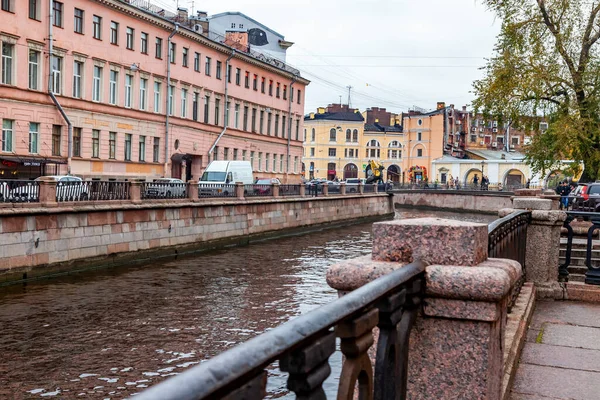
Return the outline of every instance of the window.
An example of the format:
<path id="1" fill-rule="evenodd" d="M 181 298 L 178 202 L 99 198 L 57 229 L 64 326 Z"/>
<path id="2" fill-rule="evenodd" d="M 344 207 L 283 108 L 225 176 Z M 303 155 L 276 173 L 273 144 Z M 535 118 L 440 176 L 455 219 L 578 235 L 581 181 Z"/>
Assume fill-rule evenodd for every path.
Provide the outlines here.
<path id="1" fill-rule="evenodd" d="M 283 116 L 282 114 L 282 132 L 281 137 L 283 138 L 287 137 L 288 133 L 286 130 L 286 116 Z"/>
<path id="2" fill-rule="evenodd" d="M 14 120 L 4 119 L 2 125 L 2 152 L 13 152 L 13 140 L 14 124 Z"/>
<path id="3" fill-rule="evenodd" d="M 284 85 L 283 88 L 283 99 L 286 100 L 287 100 L 287 85 Z"/>
<path id="4" fill-rule="evenodd" d="M 355 129 L 353 131 L 353 136 L 352 140 L 354 143 L 358 143 L 358 131 L 359 130 Z"/>
<path id="5" fill-rule="evenodd" d="M 242 160 L 245 161 L 246 161 L 247 155 L 247 150 L 243 150 L 242 153 Z"/>
<path id="6" fill-rule="evenodd" d="M 155 44 L 155 57 L 159 59 L 162 59 L 162 44 L 163 40 L 160 38 L 156 37 Z"/>
<path id="7" fill-rule="evenodd" d="M 92 158 L 99 158 L 99 153 L 100 145 L 99 147 L 100 139 L 100 131 L 93 128 L 92 133 Z"/>
<path id="8" fill-rule="evenodd" d="M 182 88 L 181 91 L 181 116 L 182 118 L 186 118 L 187 116 L 187 98 L 188 90 L 184 88 Z"/>
<path id="9" fill-rule="evenodd" d="M 241 72 L 240 68 L 236 68 L 236 85 L 240 86 Z"/>
<path id="10" fill-rule="evenodd" d="M 311 133 L 311 142 L 314 142 L 315 141 L 316 133 L 315 128 L 312 128 Z"/>
<path id="11" fill-rule="evenodd" d="M 158 163 L 159 161 L 159 156 L 160 142 L 160 138 L 156 137 L 153 140 L 153 162 Z"/>
<path id="12" fill-rule="evenodd" d="M 58 27 L 62 27 L 63 25 L 63 3 L 57 2 L 58 1 L 53 1 L 52 9 L 53 13 L 53 25 Z"/>
<path id="13" fill-rule="evenodd" d="M 221 79 L 221 75 L 222 63 L 221 61 L 217 61 L 216 64 L 216 78 L 220 80 Z"/>
<path id="14" fill-rule="evenodd" d="M 29 0 L 29 18 L 32 19 L 37 20 L 41 20 L 40 15 L 41 10 L 40 9 L 40 4 L 41 0 Z M 9 7 L 10 5 L 10 1 L 4 1 L 2 3 L 2 9 L 4 9 L 5 2 L 6 2 Z M 5 10 L 8 11 L 10 10 Z"/>
<path id="15" fill-rule="evenodd" d="M 130 134 L 125 134 L 125 139 L 124 156 L 124 160 L 127 161 L 131 161 L 132 141 L 132 135 Z"/>
<path id="16" fill-rule="evenodd" d="M 300 140 L 299 135 L 300 126 L 299 125 L 300 120 L 298 118 L 296 121 L 295 139 L 296 141 Z"/>
<path id="17" fill-rule="evenodd" d="M 224 150 L 223 154 L 223 158 L 224 160 L 228 160 L 229 158 L 229 148 L 225 147 Z"/>
<path id="18" fill-rule="evenodd" d="M 145 162 L 146 144 L 146 136 L 142 136 L 142 134 L 139 138 L 139 154 L 138 154 L 140 163 L 141 162 Z"/>
<path id="19" fill-rule="evenodd" d="M 111 21 L 110 36 L 110 43 L 113 44 L 118 45 L 118 28 L 119 24 L 117 22 Z"/>
<path id="20" fill-rule="evenodd" d="M 92 100 L 98 102 L 101 100 L 102 76 L 103 69 L 102 67 L 94 66 L 93 79 L 92 96 Z"/>
<path id="21" fill-rule="evenodd" d="M 40 52 L 32 50 L 29 50 L 29 89 L 38 90 L 39 86 L 39 70 Z"/>
<path id="22" fill-rule="evenodd" d="M 189 49 L 187 48 L 183 48 L 182 59 L 182 66 L 187 68 L 188 66 L 188 57 Z"/>
<path id="23" fill-rule="evenodd" d="M 235 104 L 234 111 L 234 128 L 239 129 L 239 112 L 240 106 L 239 104 Z"/>
<path id="24" fill-rule="evenodd" d="M 284 172 L 283 164 L 284 160 L 284 155 L 280 155 L 280 172 Z M 289 160 L 288 163 L 289 165 Z"/>
<path id="25" fill-rule="evenodd" d="M 347 129 L 346 132 L 346 142 L 351 142 L 352 138 L 352 133 L 350 129 Z"/>
<path id="26" fill-rule="evenodd" d="M 250 87 L 249 84 L 249 73 L 247 70 L 245 73 L 245 88 L 249 88 Z"/>
<path id="27" fill-rule="evenodd" d="M 194 71 L 199 72 L 200 72 L 200 53 L 196 52 L 195 51 L 194 58 Z"/>
<path id="28" fill-rule="evenodd" d="M 74 62 L 73 83 L 73 97 L 78 98 L 82 98 L 82 76 L 84 68 L 83 62 L 76 61 Z"/>
<path id="29" fill-rule="evenodd" d="M 243 130 L 246 131 L 248 130 L 248 106 L 244 106 L 243 119 Z"/>
<path id="30" fill-rule="evenodd" d="M 243 29 L 244 25 L 243 24 L 239 24 L 239 29 Z"/>
<path id="31" fill-rule="evenodd" d="M 133 75 L 127 74 L 126 73 L 125 84 L 125 107 L 127 108 L 131 108 L 132 106 L 132 97 Z"/>
<path id="32" fill-rule="evenodd" d="M 280 86 L 281 86 L 279 82 L 277 83 L 276 94 L 276 98 L 280 98 Z"/>
<path id="33" fill-rule="evenodd" d="M 236 25 L 235 23 L 232 23 L 231 26 L 232 29 L 235 29 Z"/>
<path id="34" fill-rule="evenodd" d="M 220 106 L 220 101 L 219 99 L 215 99 L 215 114 L 214 123 L 215 125 L 219 125 Z"/>
<path id="35" fill-rule="evenodd" d="M 266 79 L 263 77 L 261 80 L 261 93 L 265 94 L 265 87 Z"/>
<path id="36" fill-rule="evenodd" d="M 9 85 L 13 85 L 13 67 L 14 49 L 14 45 L 6 42 L 2 42 L 2 79 L 1 83 Z"/>
<path id="37" fill-rule="evenodd" d="M 336 157 L 336 148 L 329 148 L 328 151 L 329 157 Z"/>
<path id="38" fill-rule="evenodd" d="M 150 36 L 146 33 L 142 32 L 141 35 L 140 50 L 142 54 L 147 54 L 148 52 L 148 36 Z"/>
<path id="39" fill-rule="evenodd" d="M 256 108 L 252 108 L 251 123 L 251 129 L 254 134 L 256 131 L 256 118 L 257 110 Z"/>
<path id="40" fill-rule="evenodd" d="M 369 141 L 367 145 L 366 157 L 370 158 L 380 158 L 380 144 L 377 140 L 373 139 L 373 140 Z"/>
<path id="41" fill-rule="evenodd" d="M 272 119 L 272 115 L 269 111 L 267 118 L 267 135 L 270 136 L 271 134 Z"/>
<path id="42" fill-rule="evenodd" d="M 260 152 L 258 154 L 258 165 L 257 170 L 261 171 L 262 169 L 262 154 L 264 153 Z"/>
<path id="43" fill-rule="evenodd" d="M 269 96 L 272 96 L 273 94 L 273 82 L 271 79 L 269 82 Z"/>
<path id="44" fill-rule="evenodd" d="M 101 16 L 93 15 L 93 38 L 96 39 L 101 40 L 101 24 L 102 20 Z"/>
<path id="45" fill-rule="evenodd" d="M 388 159 L 400 159 L 401 157 L 401 146 L 399 142 L 397 141 L 392 141 L 389 145 L 388 155 Z"/>
<path id="46" fill-rule="evenodd" d="M 204 115 L 204 123 L 209 123 L 209 110 L 210 96 L 208 95 L 205 96 Z"/>
<path id="47" fill-rule="evenodd" d="M 250 161 L 252 169 L 254 170 L 254 163 L 255 155 L 255 151 L 251 151 L 250 154 Z"/>
<path id="48" fill-rule="evenodd" d="M 83 34 L 84 22 L 84 11 L 80 9 L 76 8 L 74 10 L 74 32 L 77 33 Z"/>
<path id="49" fill-rule="evenodd" d="M 115 159 L 116 157 L 116 147 L 117 133 L 115 132 L 109 132 L 109 159 Z"/>
<path id="50" fill-rule="evenodd" d="M 421 119 L 418 119 L 417 124 L 419 125 L 417 126 L 421 126 L 423 122 Z"/>
<path id="51" fill-rule="evenodd" d="M 225 116 L 224 126 L 229 126 L 230 120 L 230 103 L 229 101 L 226 103 Z"/>
<path id="52" fill-rule="evenodd" d="M 170 43 L 169 54 L 169 62 L 173 64 L 176 62 L 176 44 L 172 42 Z"/>
<path id="53" fill-rule="evenodd" d="M 257 91 L 258 89 L 258 75 L 255 74 L 253 78 L 253 90 Z"/>
<path id="54" fill-rule="evenodd" d="M 126 32 L 126 48 L 132 50 L 134 49 L 134 29 L 130 27 L 127 27 Z"/>
<path id="55" fill-rule="evenodd" d="M 274 134 L 277 138 L 279 135 L 279 114 L 276 114 L 275 117 L 275 129 Z"/>
<path id="56" fill-rule="evenodd" d="M 228 83 L 231 83 L 231 79 L 232 67 L 233 66 L 229 65 L 227 67 L 227 79 Z"/>
<path id="57" fill-rule="evenodd" d="M 310 148 L 310 157 L 314 157 L 315 155 L 315 148 Z"/>
<path id="58" fill-rule="evenodd" d="M 417 149 L 417 157 L 422 157 L 423 153 L 422 155 L 423 150 L 421 149 Z"/>
<path id="59" fill-rule="evenodd" d="M 472 135 L 474 134 L 470 135 L 470 141 L 471 143 L 475 143 L 477 139 L 477 135 Z"/>
<path id="60" fill-rule="evenodd" d="M 77 127 L 73 127 L 73 156 L 76 157 L 81 157 L 81 135 L 82 129 Z"/>
<path id="61" fill-rule="evenodd" d="M 206 57 L 205 66 L 205 74 L 208 76 L 212 75 L 211 74 L 211 59 L 210 57 Z"/>
<path id="62" fill-rule="evenodd" d="M 295 156 L 294 159 L 294 168 L 293 172 L 296 173 L 298 172 L 298 156 Z"/>
<path id="63" fill-rule="evenodd" d="M 512 137 L 511 140 L 513 146 L 518 146 L 519 144 L 519 137 Z"/>
<path id="64" fill-rule="evenodd" d="M 169 85 L 168 104 L 168 109 L 169 115 L 173 115 L 174 113 L 174 92 L 175 88 L 173 85 Z"/>
<path id="65" fill-rule="evenodd" d="M 155 81 L 154 84 L 154 112 L 159 113 L 161 108 L 161 83 Z"/>
<path id="66" fill-rule="evenodd" d="M 233 149 L 233 160 L 237 160 L 238 158 L 238 149 Z"/>
<path id="67" fill-rule="evenodd" d="M 269 171 L 269 167 L 270 161 L 269 153 L 266 153 L 265 156 L 265 171 Z"/>
<path id="68" fill-rule="evenodd" d="M 297 103 L 300 104 L 301 104 L 301 90 L 297 90 Z"/>
<path id="69" fill-rule="evenodd" d="M 422 132 L 417 132 L 417 141 L 421 141 L 422 139 Z"/>
<path id="70" fill-rule="evenodd" d="M 116 105 L 118 101 L 118 72 L 111 69 L 110 73 L 109 82 L 109 103 L 113 105 Z"/>
<path id="71" fill-rule="evenodd" d="M 36 123 L 30 122 L 29 127 L 29 152 L 34 154 L 39 152 L 39 123 Z"/>
<path id="72" fill-rule="evenodd" d="M 214 154 L 214 160 L 218 160 L 219 148 L 218 146 L 215 146 L 213 156 Z"/>
<path id="73" fill-rule="evenodd" d="M 260 113 L 259 129 L 259 133 L 262 134 L 264 133 L 263 127 L 264 123 L 264 110 L 261 110 Z"/>
<path id="74" fill-rule="evenodd" d="M 140 94 L 139 109 L 142 110 L 146 110 L 147 106 L 147 93 L 148 79 L 142 78 L 140 80 Z"/>
<path id="75" fill-rule="evenodd" d="M 275 172 L 276 172 L 277 162 L 277 155 L 275 154 L 273 154 L 273 167 L 272 171 Z"/>
<path id="76" fill-rule="evenodd" d="M 331 128 L 330 130 L 330 134 L 329 141 L 332 142 L 336 142 L 337 139 L 336 134 L 337 136 L 337 132 L 335 128 Z"/>
<path id="77" fill-rule="evenodd" d="M 192 118 L 194 121 L 198 121 L 198 109 L 199 97 L 199 93 L 195 92 L 193 94 L 192 114 Z"/>

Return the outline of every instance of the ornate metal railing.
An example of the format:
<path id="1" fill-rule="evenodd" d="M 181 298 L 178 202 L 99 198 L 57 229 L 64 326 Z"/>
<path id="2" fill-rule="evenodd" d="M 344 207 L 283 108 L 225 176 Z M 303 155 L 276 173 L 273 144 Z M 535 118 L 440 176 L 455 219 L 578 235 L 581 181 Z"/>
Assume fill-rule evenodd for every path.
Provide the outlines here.
<path id="1" fill-rule="evenodd" d="M 302 185 L 291 185 L 283 184 L 285 185 L 280 185 L 279 190 L 280 196 L 299 196 L 300 194 L 300 186 Z"/>
<path id="2" fill-rule="evenodd" d="M 120 181 L 87 181 L 83 183 L 88 186 L 88 190 L 89 200 L 101 201 L 118 200 L 130 200 L 130 182 Z"/>
<path id="3" fill-rule="evenodd" d="M 344 356 L 337 398 L 350 399 L 358 384 L 361 399 L 405 399 L 407 390 L 408 346 L 410 332 L 416 318 L 424 285 L 424 263 L 413 263 L 380 278 L 332 302 L 296 318 L 157 385 L 135 397 L 140 400 L 201 399 L 262 399 L 266 394 L 267 366 L 278 360 L 281 371 L 289 372 L 287 387 L 302 399 L 326 399 L 322 384 L 331 372 L 328 359 L 336 351 L 336 336 L 341 339 L 341 350 Z M 380 332 L 377 348 L 374 376 L 367 350 L 373 343 L 372 329 L 377 326 Z"/>
<path id="4" fill-rule="evenodd" d="M 9 203 L 32 202 L 39 202 L 39 182 L 35 181 L 13 180 L 0 180 L 0 203 Z"/>
<path id="5" fill-rule="evenodd" d="M 565 257 L 565 262 L 559 266 L 559 281 L 568 282 L 569 278 L 569 273 L 568 269 L 571 263 L 574 232 L 573 228 L 571 224 L 575 219 L 579 220 L 591 222 L 591 225 L 588 230 L 587 235 L 585 263 L 587 270 L 585 274 L 585 284 L 600 285 L 600 265 L 593 265 L 592 253 L 593 249 L 593 237 L 595 232 L 600 229 L 600 212 L 567 211 L 567 217 L 563 225 L 567 230 L 567 239 Z"/>
<path id="6" fill-rule="evenodd" d="M 514 260 L 519 262 L 523 269 L 523 273 L 520 279 L 515 286 L 508 306 L 509 312 L 514 304 L 524 282 L 526 277 L 526 255 L 527 233 L 528 226 L 531 220 L 531 211 L 516 211 L 503 218 L 500 218 L 488 225 L 488 256 L 492 258 L 502 258 Z"/>
<path id="7" fill-rule="evenodd" d="M 141 190 L 141 199 L 184 199 L 188 197 L 187 190 L 187 184 L 180 182 L 143 182 Z"/>
<path id="8" fill-rule="evenodd" d="M 199 184 L 199 197 L 236 197 L 236 184 Z"/>
<path id="9" fill-rule="evenodd" d="M 393 190 L 436 190 L 463 191 L 503 193 L 510 194 L 515 190 L 529 188 L 523 185 L 500 186 L 497 184 L 490 184 L 482 186 L 481 184 L 475 185 L 472 183 L 468 184 L 460 183 L 457 185 L 451 185 L 448 183 L 420 182 L 418 183 L 395 183 L 391 186 Z M 531 190 L 539 187 L 530 186 Z"/>
<path id="10" fill-rule="evenodd" d="M 273 196 L 272 185 L 268 184 L 254 184 L 252 185 L 245 185 L 244 190 L 244 197 L 268 197 Z"/>
<path id="11" fill-rule="evenodd" d="M 56 202 L 69 202 L 86 201 L 90 198 L 90 193 L 89 188 L 87 183 L 82 181 L 72 181 L 68 182 L 57 182 L 56 187 Z"/>

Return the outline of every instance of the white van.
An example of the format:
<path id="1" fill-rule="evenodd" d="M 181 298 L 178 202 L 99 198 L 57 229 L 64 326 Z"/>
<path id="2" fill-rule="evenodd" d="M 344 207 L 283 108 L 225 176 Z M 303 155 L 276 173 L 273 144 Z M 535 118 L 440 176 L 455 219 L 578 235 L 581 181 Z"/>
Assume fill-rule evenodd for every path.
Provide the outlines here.
<path id="1" fill-rule="evenodd" d="M 240 182 L 246 185 L 250 185 L 254 183 L 252 167 L 249 161 L 212 161 L 208 166 L 199 181 L 200 189 L 200 195 L 204 195 L 217 194 L 213 192 L 223 193 L 228 192 L 224 195 L 234 195 L 235 191 L 231 192 L 230 188 L 225 185 L 233 185 L 238 182 Z"/>

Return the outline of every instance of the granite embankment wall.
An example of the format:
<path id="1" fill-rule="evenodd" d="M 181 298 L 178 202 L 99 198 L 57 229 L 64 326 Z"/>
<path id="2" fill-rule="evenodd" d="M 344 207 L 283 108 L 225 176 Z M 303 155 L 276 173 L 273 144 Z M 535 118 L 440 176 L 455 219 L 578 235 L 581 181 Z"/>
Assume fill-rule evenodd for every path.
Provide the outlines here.
<path id="1" fill-rule="evenodd" d="M 514 194 L 510 192 L 494 192 L 438 190 L 427 190 L 406 190 L 394 191 L 394 204 L 401 207 L 406 206 L 438 209 L 474 211 L 477 212 L 497 214 L 498 210 L 512 207 L 512 203 L 511 198 Z"/>
<path id="2" fill-rule="evenodd" d="M 310 198 L 266 198 L 258 200 L 218 199 L 195 202 L 185 200 L 147 202 L 143 204 L 122 203 L 72 204 L 68 206 L 0 209 L 0 284 L 102 265 L 120 264 L 235 244 L 244 244 L 271 236 L 277 236 L 327 224 L 333 224 L 384 216 L 393 213 L 392 197 L 384 193 Z"/>

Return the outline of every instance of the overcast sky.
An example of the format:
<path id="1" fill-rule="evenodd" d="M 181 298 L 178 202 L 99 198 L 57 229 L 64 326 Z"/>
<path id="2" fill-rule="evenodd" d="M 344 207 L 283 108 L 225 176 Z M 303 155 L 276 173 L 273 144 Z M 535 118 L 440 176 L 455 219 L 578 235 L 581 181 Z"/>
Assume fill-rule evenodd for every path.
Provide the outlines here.
<path id="1" fill-rule="evenodd" d="M 379 106 L 394 112 L 406 111 L 411 106 L 434 110 L 437 100 L 458 106 L 472 103 L 472 82 L 483 74 L 478 68 L 485 64 L 484 58 L 491 55 L 500 24 L 479 0 L 286 0 L 230 0 L 226 2 L 208 2 L 179 0 L 179 5 L 195 11 L 201 9 L 210 15 L 228 11 L 240 11 L 284 35 L 286 40 L 296 43 L 288 50 L 287 62 L 302 71 L 302 75 L 312 81 L 306 92 L 306 113 L 332 102 L 347 102 L 348 94 L 347 86 L 353 86 L 350 104 L 363 110 L 368 107 Z M 151 0 L 157 4 L 170 5 L 175 8 L 176 0 Z"/>

